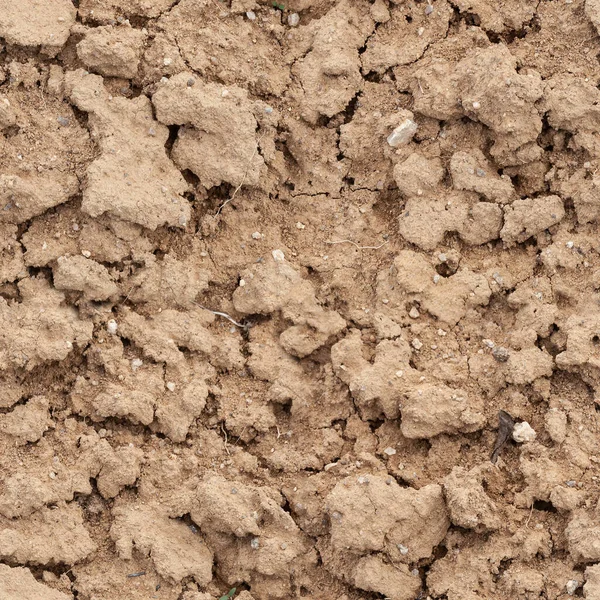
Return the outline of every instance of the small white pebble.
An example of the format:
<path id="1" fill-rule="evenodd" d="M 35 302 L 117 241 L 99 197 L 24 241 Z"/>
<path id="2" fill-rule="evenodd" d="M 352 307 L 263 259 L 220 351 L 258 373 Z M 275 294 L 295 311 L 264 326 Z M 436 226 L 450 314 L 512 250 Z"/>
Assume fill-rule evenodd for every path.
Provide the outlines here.
<path id="1" fill-rule="evenodd" d="M 55 479 L 56 477 L 56 473 L 52 472 L 51 473 L 50 471 L 49 476 L 51 479 Z"/>
<path id="2" fill-rule="evenodd" d="M 574 247 L 574 243 L 573 241 L 569 241 L 565 244 L 567 248 L 572 249 Z"/>
<path id="3" fill-rule="evenodd" d="M 225 90 L 222 90 L 221 95 L 223 97 L 227 97 L 229 95 L 229 91 L 227 89 L 223 89 Z"/>
<path id="4" fill-rule="evenodd" d="M 518 443 L 522 443 L 534 441 L 536 437 L 536 433 L 533 429 L 528 422 L 524 421 L 519 423 L 515 424 L 512 435 L 514 441 Z"/>
<path id="5" fill-rule="evenodd" d="M 404 375 L 404 371 L 403 370 L 399 370 L 395 372 L 395 376 L 399 378 L 400 378 Z"/>
<path id="6" fill-rule="evenodd" d="M 90 258 L 91 254 L 91 252 L 87 250 L 83 250 L 81 253 L 84 257 L 89 258 Z"/>
<path id="7" fill-rule="evenodd" d="M 493 348 L 495 347 L 495 343 L 492 340 L 488 339 L 484 339 L 483 338 L 482 343 L 489 348 Z"/>
<path id="8" fill-rule="evenodd" d="M 579 588 L 581 584 L 576 580 L 569 580 L 566 585 L 565 588 L 568 595 L 573 595 L 578 588 Z"/>
<path id="9" fill-rule="evenodd" d="M 262 234 L 260 232 L 256 231 L 251 234 L 252 239 L 258 240 L 262 238 Z"/>
<path id="10" fill-rule="evenodd" d="M 397 451 L 392 447 L 387 447 L 384 451 L 385 454 L 389 456 L 391 456 L 395 455 Z"/>
<path id="11" fill-rule="evenodd" d="M 441 337 L 443 337 L 447 335 L 447 332 L 440 328 L 440 329 L 437 330 L 437 334 Z"/>
<path id="12" fill-rule="evenodd" d="M 300 230 L 301 230 L 305 229 L 305 225 L 303 223 L 299 222 L 296 223 L 296 228 Z"/>
<path id="13" fill-rule="evenodd" d="M 389 302 L 389 300 L 385 298 L 383 300 L 382 298 L 382 303 L 384 304 L 388 304 Z"/>
<path id="14" fill-rule="evenodd" d="M 472 104 L 474 110 L 477 110 L 481 108 L 481 106 L 480 102 L 476 101 Z"/>
<path id="15" fill-rule="evenodd" d="M 440 277 L 441 278 L 439 274 L 437 274 L 433 276 L 433 283 L 436 284 L 440 281 Z"/>
<path id="16" fill-rule="evenodd" d="M 288 20 L 288 25 L 291 27 L 295 27 L 299 24 L 300 20 L 300 16 L 296 13 L 291 13 L 288 17 L 287 22 Z"/>
<path id="17" fill-rule="evenodd" d="M 442 263 L 448 262 L 447 261 L 447 255 L 443 253 L 440 253 L 438 256 L 438 260 Z"/>
<path id="18" fill-rule="evenodd" d="M 419 318 L 420 314 L 417 308 L 413 306 L 410 311 L 409 314 L 409 316 L 413 319 L 415 319 Z"/>
<path id="19" fill-rule="evenodd" d="M 256 19 L 256 14 L 252 11 L 247 11 L 246 14 L 246 18 L 247 16 L 248 20 L 253 21 Z"/>
<path id="20" fill-rule="evenodd" d="M 244 279 L 240 279 L 239 283 L 239 287 L 244 287 L 246 285 L 246 281 Z"/>
<path id="21" fill-rule="evenodd" d="M 168 57 L 165 57 L 163 61 L 164 66 L 168 66 L 171 65 L 172 61 L 172 59 Z"/>
<path id="22" fill-rule="evenodd" d="M 394 148 L 400 145 L 405 145 L 411 141 L 418 128 L 418 125 L 410 119 L 405 119 L 399 126 L 394 129 L 387 139 L 388 144 Z"/>
<path id="23" fill-rule="evenodd" d="M 414 338 L 411 343 L 413 347 L 417 350 L 419 350 L 422 348 L 423 344 L 418 338 Z"/>
<path id="24" fill-rule="evenodd" d="M 113 319 L 112 319 L 107 322 L 107 328 L 106 326 L 107 332 L 111 335 L 115 335 L 117 332 L 118 326 L 117 322 Z"/>
<path id="25" fill-rule="evenodd" d="M 252 549 L 256 550 L 260 547 L 259 538 L 255 537 L 254 539 L 253 537 L 250 543 Z"/>
<path id="26" fill-rule="evenodd" d="M 166 384 L 167 389 L 172 392 L 175 390 L 176 386 L 174 382 L 168 381 Z"/>
<path id="27" fill-rule="evenodd" d="M 285 256 L 283 252 L 279 249 L 276 249 L 272 251 L 272 253 L 273 259 L 277 262 L 284 262 L 285 260 Z"/>
<path id="28" fill-rule="evenodd" d="M 408 547 L 405 546 L 401 544 L 397 544 L 397 547 L 400 553 L 400 554 L 405 555 L 407 554 L 409 550 Z"/>
<path id="29" fill-rule="evenodd" d="M 140 358 L 136 358 L 131 360 L 131 367 L 133 371 L 135 371 L 143 365 L 143 360 L 139 359 Z"/>

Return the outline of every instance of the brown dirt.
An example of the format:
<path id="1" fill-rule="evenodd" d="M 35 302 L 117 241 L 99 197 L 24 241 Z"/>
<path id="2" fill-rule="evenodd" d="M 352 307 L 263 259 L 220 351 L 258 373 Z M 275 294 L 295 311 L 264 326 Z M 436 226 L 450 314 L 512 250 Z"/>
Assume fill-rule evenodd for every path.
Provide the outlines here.
<path id="1" fill-rule="evenodd" d="M 0 0 L 0 599 L 5 600 L 212 600 L 236 588 L 239 600 L 514 599 L 600 598 L 600 36 L 600 0 L 292 0 L 281 5 L 245 0 Z"/>

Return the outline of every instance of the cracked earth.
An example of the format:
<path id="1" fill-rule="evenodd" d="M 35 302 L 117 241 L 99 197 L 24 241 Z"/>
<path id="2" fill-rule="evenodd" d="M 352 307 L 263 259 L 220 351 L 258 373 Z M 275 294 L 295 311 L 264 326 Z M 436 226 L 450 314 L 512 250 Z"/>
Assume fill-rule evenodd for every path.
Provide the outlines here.
<path id="1" fill-rule="evenodd" d="M 0 599 L 5 600 L 223 600 L 223 596 L 243 600 L 443 600 L 600 598 L 600 0 L 296 0 L 280 3 L 250 0 L 0 0 Z"/>

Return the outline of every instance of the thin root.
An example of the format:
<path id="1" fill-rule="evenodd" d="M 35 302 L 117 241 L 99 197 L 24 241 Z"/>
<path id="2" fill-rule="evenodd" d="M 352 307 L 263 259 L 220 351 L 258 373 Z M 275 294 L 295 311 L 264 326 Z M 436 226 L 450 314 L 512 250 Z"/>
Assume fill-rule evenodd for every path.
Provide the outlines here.
<path id="1" fill-rule="evenodd" d="M 361 246 L 355 242 L 350 240 L 344 239 L 346 240 L 332 241 L 325 241 L 325 243 L 330 245 L 346 243 L 352 244 L 352 245 L 361 250 L 370 249 L 376 250 L 379 249 L 388 243 L 388 239 L 381 244 L 377 246 Z"/>
<path id="2" fill-rule="evenodd" d="M 234 320 L 231 316 L 226 313 L 218 311 L 215 311 L 204 306 L 196 302 L 192 302 L 197 306 L 215 315 L 220 316 L 228 320 L 233 324 L 238 327 L 246 330 L 249 327 Z"/>

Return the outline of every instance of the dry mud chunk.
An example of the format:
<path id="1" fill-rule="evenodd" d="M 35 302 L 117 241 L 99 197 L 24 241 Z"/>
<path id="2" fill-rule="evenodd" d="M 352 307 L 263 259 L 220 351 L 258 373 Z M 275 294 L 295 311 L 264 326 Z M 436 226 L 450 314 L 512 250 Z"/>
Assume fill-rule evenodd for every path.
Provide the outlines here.
<path id="1" fill-rule="evenodd" d="M 299 529 L 289 514 L 281 508 L 282 498 L 277 490 L 245 485 L 223 479 L 217 476 L 210 476 L 198 485 L 196 498 L 190 511 L 192 519 L 199 525 L 215 555 L 215 560 L 219 566 L 219 572 L 226 581 L 252 581 L 258 598 L 291 597 L 291 572 L 307 568 L 309 562 L 314 562 L 309 551 L 312 544 Z"/>
<path id="2" fill-rule="evenodd" d="M 214 317 L 207 312 L 200 309 L 193 311 L 183 312 L 167 309 L 148 320 L 136 313 L 129 311 L 123 313 L 123 317 L 119 323 L 123 336 L 132 340 L 143 349 L 145 354 L 155 360 L 176 366 L 185 364 L 184 354 L 179 348 L 183 347 L 193 352 L 198 352 L 209 357 L 213 365 L 228 368 L 240 367 L 244 361 L 239 349 L 239 340 L 228 337 L 217 337 L 205 327 L 214 321 Z"/>
<path id="3" fill-rule="evenodd" d="M 598 600 L 600 597 L 600 565 L 596 565 L 585 568 L 585 578 L 586 582 L 583 589 L 585 598 L 589 600 Z"/>
<path id="4" fill-rule="evenodd" d="M 129 297 L 132 302 L 139 303 L 149 303 L 163 308 L 174 307 L 191 308 L 196 297 L 208 288 L 209 275 L 207 271 L 198 268 L 192 257 L 185 260 L 179 260 L 169 252 L 158 262 L 153 254 L 148 256 L 146 266 L 129 279 L 127 284 L 132 290 Z"/>
<path id="5" fill-rule="evenodd" d="M 510 201 L 514 195 L 513 186 L 509 178 L 502 178 L 494 171 L 482 152 L 476 148 L 468 152 L 457 152 L 453 154 L 450 163 L 450 172 L 452 176 L 453 184 L 456 189 L 474 191 L 484 196 L 489 200 L 504 204 Z"/>
<path id="6" fill-rule="evenodd" d="M 335 130 L 324 128 L 314 128 L 301 120 L 285 118 L 284 124 L 289 133 L 286 139 L 286 146 L 298 165 L 300 173 L 294 173 L 294 194 L 303 194 L 328 193 L 335 197 L 339 197 L 344 178 L 348 172 L 347 161 L 340 161 L 338 157 L 344 134 L 339 139 Z M 389 133 L 386 129 L 382 134 L 382 140 Z M 341 145 L 338 149 L 338 140 Z M 353 120 L 348 126 L 352 126 Z"/>
<path id="7" fill-rule="evenodd" d="M 151 558 L 156 570 L 162 577 L 175 582 L 179 582 L 188 577 L 193 577 L 198 584 L 205 587 L 212 579 L 213 554 L 204 543 L 201 537 L 181 521 L 171 519 L 158 507 L 154 506 L 129 504 L 118 506 L 112 510 L 114 520 L 110 533 L 120 557 L 127 560 L 131 560 L 134 549 Z"/>
<path id="8" fill-rule="evenodd" d="M 35 216 L 40 215 L 50 208 L 65 202 L 78 191 L 79 187 L 77 179 L 70 175 L 53 174 L 50 178 L 38 176 L 22 177 L 15 175 L 0 175 L 0 205 L 2 209 L 0 213 L 0 222 L 19 224 L 24 222 Z"/>
<path id="9" fill-rule="evenodd" d="M 482 0 L 457 0 L 455 4 L 461 13 L 465 13 L 477 15 L 481 21 L 480 25 L 483 30 L 500 33 L 508 29 L 519 31 L 532 19 L 537 9 L 538 3 L 534 0 L 510 0 L 499 3 L 489 3 Z"/>
<path id="10" fill-rule="evenodd" d="M 592 173 L 591 177 L 587 170 L 581 169 L 574 173 L 572 177 L 561 186 L 561 192 L 568 197 L 573 199 L 578 223 L 583 224 L 593 222 L 597 222 L 600 218 L 600 179 Z"/>
<path id="11" fill-rule="evenodd" d="M 542 531 L 518 533 L 512 538 L 498 535 L 490 537 L 484 542 L 476 538 L 466 538 L 461 534 L 452 535 L 447 541 L 449 548 L 448 555 L 435 561 L 427 576 L 427 586 L 433 597 L 447 596 L 448 600 L 476 600 L 493 597 L 520 598 L 537 598 L 544 589 L 534 589 L 530 596 L 527 589 L 531 582 L 531 570 L 525 571 L 520 582 L 518 572 L 498 579 L 498 570 L 503 561 L 512 559 L 518 566 L 520 571 L 523 567 L 517 560 L 530 561 L 538 551 L 542 557 L 548 555 L 549 533 Z M 498 589 L 501 585 L 502 591 L 503 596 L 499 596 Z M 536 587 L 540 585 L 539 576 L 535 582 Z"/>
<path id="12" fill-rule="evenodd" d="M 116 497 L 123 487 L 134 484 L 140 475 L 141 463 L 144 454 L 142 450 L 129 445 L 114 449 L 104 440 L 97 440 L 94 436 L 90 436 L 91 447 L 88 453 L 89 458 L 92 462 L 92 468 L 99 471 L 96 476 L 98 489 L 101 496 L 106 499 Z"/>
<path id="13" fill-rule="evenodd" d="M 341 332 L 346 326 L 344 319 L 335 311 L 328 311 L 321 307 L 316 298 L 313 286 L 307 281 L 287 262 L 270 258 L 262 263 L 256 264 L 242 274 L 243 284 L 236 289 L 233 295 L 233 303 L 236 310 L 244 314 L 267 314 L 280 311 L 285 319 L 292 321 L 294 325 L 282 332 L 280 342 L 286 351 L 296 356 L 305 357 L 321 346 L 331 337 Z"/>
<path id="14" fill-rule="evenodd" d="M 394 272 L 392 277 L 396 284 L 399 291 L 405 294 L 408 300 L 418 301 L 423 308 L 442 321 L 451 325 L 455 324 L 462 319 L 470 308 L 487 304 L 491 295 L 491 291 L 484 276 L 475 273 L 466 268 L 461 268 L 453 275 L 449 277 L 439 277 L 435 280 L 436 271 L 425 256 L 409 250 L 405 250 L 400 252 L 394 261 Z"/>
<path id="15" fill-rule="evenodd" d="M 84 298 L 96 301 L 101 301 L 117 295 L 119 290 L 105 266 L 82 256 L 76 256 L 68 257 L 64 256 L 59 258 L 53 270 L 53 278 L 55 289 L 82 291 Z"/>
<path id="16" fill-rule="evenodd" d="M 529 198 L 516 200 L 504 209 L 504 225 L 501 232 L 501 237 L 504 242 L 509 245 L 520 243 L 554 225 L 561 221 L 565 213 L 563 203 L 559 196 L 547 196 L 543 197 Z"/>
<path id="17" fill-rule="evenodd" d="M 600 561 L 600 521 L 597 517 L 593 518 L 587 513 L 580 511 L 573 515 L 565 531 L 568 543 L 569 551 L 573 559 L 579 563 L 583 562 L 588 563 Z"/>
<path id="18" fill-rule="evenodd" d="M 361 555 L 373 552 L 384 552 L 395 562 L 411 563 L 431 555 L 432 550 L 445 536 L 449 523 L 440 485 L 428 485 L 417 491 L 411 488 L 401 488 L 393 479 L 377 475 L 349 476 L 338 483 L 326 499 L 327 508 L 331 521 L 331 544 L 340 551 Z M 401 547 L 408 548 L 408 552 L 401 553 Z"/>
<path id="19" fill-rule="evenodd" d="M 565 74 L 565 75 L 556 76 L 546 82 L 543 101 L 543 108 L 547 111 L 549 124 L 556 129 L 564 129 L 573 133 L 597 133 L 600 127 L 600 92 L 591 82 L 587 82 L 583 78 Z"/>
<path id="20" fill-rule="evenodd" d="M 444 494 L 452 523 L 459 527 L 481 530 L 482 529 L 497 529 L 501 523 L 496 505 L 485 492 L 482 482 L 486 474 L 486 470 L 491 469 L 487 464 L 480 467 L 476 467 L 468 471 L 461 467 L 454 467 L 451 473 L 444 480 Z"/>
<path id="21" fill-rule="evenodd" d="M 56 440 L 49 440 L 47 436 L 28 452 L 28 460 L 26 465 L 16 465 L 6 472 L 0 496 L 0 514 L 8 518 L 25 517 L 44 506 L 59 502 L 72 500 L 75 494 L 89 495 L 93 491 L 89 480 L 95 476 L 102 498 L 114 498 L 124 486 L 133 484 L 139 475 L 142 451 L 129 445 L 120 447 L 113 450 L 107 441 L 98 439 L 97 434 L 88 432 L 82 436 L 69 425 L 69 431 L 63 441 L 62 446 L 67 456 L 63 462 L 54 455 Z"/>
<path id="22" fill-rule="evenodd" d="M 585 14 L 590 20 L 593 24 L 598 32 L 600 32 L 600 2 L 597 0 L 585 0 Z"/>
<path id="23" fill-rule="evenodd" d="M 264 159 L 258 152 L 258 142 L 256 132 L 258 125 L 253 113 L 253 104 L 249 99 L 246 91 L 236 86 L 227 87 L 217 84 L 198 81 L 192 86 L 188 85 L 191 73 L 181 73 L 160 84 L 153 97 L 158 121 L 168 125 L 187 125 L 179 133 L 173 149 L 173 157 L 181 169 L 190 169 L 199 177 L 203 185 L 208 188 L 219 185 L 224 181 L 236 186 L 241 184 L 258 185 Z"/>
<path id="24" fill-rule="evenodd" d="M 66 87 L 71 101 L 80 109 L 88 113 L 91 125 L 100 146 L 101 154 L 87 169 L 87 186 L 83 192 L 82 210 L 93 217 L 97 217 L 107 212 L 116 217 L 153 229 L 164 224 L 179 227 L 185 226 L 190 217 L 190 205 L 183 195 L 187 188 L 185 180 L 166 155 L 164 146 L 169 134 L 167 128 L 153 119 L 150 101 L 143 95 L 131 100 L 121 97 L 110 98 L 100 76 L 85 74 L 82 70 L 66 74 Z"/>
<path id="25" fill-rule="evenodd" d="M 0 516 L 0 559 L 38 565 L 44 565 L 60 563 L 71 565 L 86 558 L 96 547 L 84 525 L 82 512 L 78 504 L 68 504 L 54 509 L 44 508 L 25 519 L 11 520 Z"/>
<path id="26" fill-rule="evenodd" d="M 382 594 L 387 598 L 395 600 L 412 600 L 417 597 L 421 586 L 420 578 L 410 573 L 408 567 L 404 565 L 394 566 L 386 564 L 375 555 L 361 558 L 354 571 L 354 583 L 357 588 L 370 592 L 376 592 Z"/>
<path id="27" fill-rule="evenodd" d="M 455 65 L 444 61 L 437 61 L 416 71 L 411 89 L 415 100 L 414 111 L 438 119 L 451 119 L 465 115 L 486 125 L 496 133 L 503 136 L 502 142 L 512 151 L 529 142 L 535 141 L 542 128 L 542 122 L 534 103 L 542 96 L 543 90 L 540 76 L 534 72 L 526 74 L 516 72 L 516 60 L 504 44 L 495 44 L 490 47 L 476 50 Z M 502 106 L 503 110 L 498 110 L 497 106 Z"/>
<path id="28" fill-rule="evenodd" d="M 49 414 L 49 402 L 45 397 L 39 396 L 30 399 L 26 404 L 15 407 L 10 413 L 0 414 L 0 432 L 14 438 L 17 444 L 21 445 L 39 440 L 52 423 Z"/>
<path id="29" fill-rule="evenodd" d="M 483 202 L 477 202 L 475 194 L 456 192 L 440 197 L 433 197 L 433 190 L 428 197 L 414 196 L 408 199 L 399 220 L 399 231 L 404 238 L 425 250 L 432 250 L 443 242 L 446 233 L 456 231 L 464 241 L 470 244 L 481 244 L 497 238 L 502 226 L 502 209 L 493 203 Z"/>
<path id="30" fill-rule="evenodd" d="M 361 55 L 363 72 L 375 71 L 381 73 L 394 66 L 410 64 L 418 60 L 429 46 L 446 35 L 450 18 L 452 17 L 452 6 L 444 0 L 438 0 L 431 5 L 411 4 L 398 4 L 392 7 L 390 20 L 377 28 L 375 34 L 369 38 L 365 52 Z M 426 12 L 426 6 L 432 6 L 432 12 Z"/>
<path id="31" fill-rule="evenodd" d="M 134 423 L 149 425 L 167 435 L 174 441 L 184 441 L 191 424 L 200 414 L 205 407 L 208 390 L 205 380 L 212 374 L 210 368 L 201 363 L 197 364 L 192 360 L 185 362 L 181 360 L 177 364 L 177 378 L 181 383 L 171 390 L 164 383 L 162 368 L 158 365 L 144 365 L 133 370 L 129 361 L 122 357 L 123 350 L 120 342 L 114 357 L 104 357 L 98 347 L 93 349 L 102 371 L 106 372 L 113 377 L 108 379 L 99 373 L 98 377 L 102 380 L 100 386 L 93 373 L 89 379 L 82 377 L 77 378 L 71 394 L 71 401 L 74 412 L 90 417 L 94 421 L 100 421 L 110 417 L 124 418 Z"/>
<path id="32" fill-rule="evenodd" d="M 358 405 L 364 418 L 371 419 L 379 419 L 382 413 L 389 419 L 399 418 L 399 402 L 407 391 L 420 380 L 421 373 L 410 366 L 411 349 L 406 341 L 399 339 L 382 341 L 377 346 L 372 364 L 362 356 L 363 347 L 360 330 L 353 330 L 348 336 L 333 346 L 331 350 L 332 364 L 337 376 L 348 385 L 351 393 Z"/>
<path id="33" fill-rule="evenodd" d="M 282 50 L 281 40 L 283 33 L 279 16 L 269 15 L 272 19 L 264 29 L 251 21 L 237 18 L 223 18 L 222 11 L 218 11 L 210 0 L 183 0 L 158 21 L 160 26 L 175 33 L 176 42 L 184 59 L 191 69 L 203 74 L 210 74 L 227 85 L 241 85 L 259 96 L 267 95 L 282 96 L 289 82 L 289 65 L 294 58 Z"/>
<path id="34" fill-rule="evenodd" d="M 293 421 L 306 424 L 313 428 L 330 427 L 335 420 L 349 416 L 352 411 L 351 402 L 345 391 L 340 389 L 339 383 L 329 369 L 325 368 L 317 379 L 313 370 L 310 374 L 305 372 L 302 365 L 293 357 L 286 353 L 271 336 L 266 342 L 256 337 L 258 330 L 256 326 L 250 332 L 252 342 L 249 347 L 250 353 L 247 365 L 254 376 L 271 383 L 268 393 L 268 400 L 286 407 L 291 401 L 291 414 Z M 270 428 L 277 424 L 271 411 L 269 416 L 262 417 L 254 427 L 259 430 L 263 427 Z"/>
<path id="35" fill-rule="evenodd" d="M 13 281 L 16 279 L 25 275 L 25 267 L 23 259 L 23 253 L 21 244 L 17 240 L 17 227 L 9 224 L 0 224 L 0 283 Z"/>
<path id="36" fill-rule="evenodd" d="M 137 17 L 154 18 L 159 16 L 163 12 L 169 9 L 173 4 L 173 0 L 80 0 L 79 7 L 79 14 L 84 21 L 89 20 L 89 21 L 105 23 L 113 22 L 119 17 Z"/>
<path id="37" fill-rule="evenodd" d="M 566 349 L 556 356 L 556 363 L 559 368 L 567 369 L 575 367 L 588 367 L 595 369 L 600 368 L 600 362 L 597 357 L 597 348 L 598 338 L 600 334 L 600 315 L 595 311 L 582 311 L 580 314 L 572 315 L 567 319 L 564 329 L 566 330 L 567 338 Z"/>
<path id="38" fill-rule="evenodd" d="M 70 0 L 1 0 L 0 5 L 0 37 L 4 38 L 8 43 L 28 47 L 41 46 L 46 53 L 53 55 L 57 54 L 68 39 L 71 26 L 75 23 L 76 12 L 75 8 Z"/>
<path id="39" fill-rule="evenodd" d="M 408 438 L 430 438 L 442 433 L 453 434 L 461 432 L 472 432 L 482 428 L 485 423 L 485 419 L 483 415 L 483 402 L 478 398 L 471 398 L 469 394 L 463 390 L 451 388 L 443 385 L 422 385 L 407 392 L 402 403 L 401 411 L 402 415 L 401 430 L 404 436 Z"/>
<path id="40" fill-rule="evenodd" d="M 336 151 L 334 157 L 341 150 L 344 157 L 351 160 L 348 173 L 354 180 L 353 188 L 380 188 L 389 177 L 389 171 L 391 167 L 391 158 L 393 151 L 385 140 L 401 121 L 398 112 L 406 112 L 407 117 L 412 119 L 413 115 L 408 111 L 397 111 L 397 91 L 392 82 L 384 82 L 378 83 L 365 81 L 356 110 L 350 122 L 339 126 L 339 149 L 336 148 L 337 136 L 331 136 L 332 130 L 321 128 L 317 128 L 321 135 L 325 132 L 329 133 L 329 138 L 333 138 Z M 299 145 L 293 153 L 296 160 L 302 160 L 303 147 Z M 305 127 L 307 134 L 303 136 L 305 141 L 303 145 L 310 142 L 311 136 L 307 133 L 315 130 Z M 319 160 L 314 160 L 314 169 L 319 168 Z M 290 125 L 302 122 L 289 119 Z M 335 192 L 337 196 L 342 187 L 341 183 Z M 318 146 L 316 139 L 313 146 Z M 339 168 L 340 176 L 344 175 Z"/>
<path id="41" fill-rule="evenodd" d="M 0 565 L 0 597 L 4 600 L 72 600 L 72 595 L 68 595 L 48 587 L 39 582 L 34 578 L 29 569 L 21 567 L 12 568 L 6 565 Z"/>
<path id="42" fill-rule="evenodd" d="M 440 159 L 429 160 L 420 154 L 416 153 L 411 153 L 406 160 L 398 164 L 394 168 L 394 178 L 400 192 L 404 195 L 409 197 L 420 195 L 419 192 L 433 190 L 439 185 L 444 176 L 445 172 Z"/>
<path id="43" fill-rule="evenodd" d="M 23 279 L 18 285 L 22 299 L 22 303 L 12 304 L 0 297 L 0 328 L 4 333 L 0 340 L 0 368 L 5 369 L 10 364 L 30 370 L 46 361 L 63 360 L 72 351 L 74 343 L 82 345 L 90 340 L 93 327 L 91 321 L 80 320 L 75 309 L 63 305 L 64 297 L 62 293 L 52 289 L 46 281 L 39 279 Z M 20 323 L 18 329 L 14 326 L 16 322 Z"/>
<path id="44" fill-rule="evenodd" d="M 109 77 L 118 77 L 129 79 L 137 76 L 139 63 L 141 58 L 145 36 L 140 30 L 125 26 L 116 28 L 108 26 L 92 28 L 86 32 L 82 41 L 77 44 L 77 56 L 86 66 L 90 70 Z"/>
<path id="45" fill-rule="evenodd" d="M 363 81 L 360 72 L 360 60 L 358 51 L 368 34 L 364 31 L 366 22 L 371 19 L 367 16 L 359 13 L 357 7 L 346 0 L 342 0 L 324 16 L 301 28 L 300 34 L 307 40 L 306 45 L 302 50 L 302 57 L 297 60 L 292 68 L 292 73 L 300 85 L 291 90 L 290 94 L 298 104 L 302 117 L 311 124 L 315 124 L 320 114 L 330 117 L 344 110 L 351 100 L 362 87 Z"/>

